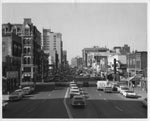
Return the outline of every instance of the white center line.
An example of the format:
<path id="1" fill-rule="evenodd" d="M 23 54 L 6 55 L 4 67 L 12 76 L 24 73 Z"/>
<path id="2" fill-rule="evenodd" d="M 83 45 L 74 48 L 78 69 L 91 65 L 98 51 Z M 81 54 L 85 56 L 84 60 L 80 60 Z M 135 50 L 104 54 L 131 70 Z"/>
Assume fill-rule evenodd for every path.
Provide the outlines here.
<path id="1" fill-rule="evenodd" d="M 116 109 L 120 111 L 124 111 L 122 109 L 117 106 L 115 106 Z"/>
<path id="2" fill-rule="evenodd" d="M 68 105 L 67 107 L 66 99 L 68 95 L 69 89 L 68 87 L 64 98 L 64 104 L 66 108 L 69 118 L 72 118 L 72 115 L 70 111 Z"/>

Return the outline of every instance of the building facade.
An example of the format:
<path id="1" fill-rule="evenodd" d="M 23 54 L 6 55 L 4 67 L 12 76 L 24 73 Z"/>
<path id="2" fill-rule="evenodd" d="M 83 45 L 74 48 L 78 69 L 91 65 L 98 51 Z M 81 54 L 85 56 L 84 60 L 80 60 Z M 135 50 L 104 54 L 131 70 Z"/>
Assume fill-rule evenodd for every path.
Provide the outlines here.
<path id="1" fill-rule="evenodd" d="M 81 57 L 74 57 L 76 58 L 72 58 L 71 61 L 71 67 L 72 67 L 75 68 L 73 67 L 79 68 L 83 66 L 83 62 Z"/>
<path id="2" fill-rule="evenodd" d="M 41 34 L 36 27 L 36 26 L 33 25 L 30 18 L 26 18 L 28 19 L 24 19 L 24 22 L 22 28 L 22 52 L 21 69 L 22 76 L 21 79 L 21 85 L 30 84 L 34 84 L 41 79 L 40 70 L 41 69 L 40 66 L 39 66 L 41 62 L 40 58 L 41 46 Z"/>
<path id="3" fill-rule="evenodd" d="M 95 63 L 99 65 L 100 65 L 104 66 L 101 68 L 106 68 L 107 62 L 107 57 L 110 53 L 108 49 L 107 48 L 103 48 L 97 47 L 96 46 L 92 48 L 84 48 L 82 51 L 83 61 L 83 65 L 86 67 L 93 67 L 91 66 Z"/>
<path id="4" fill-rule="evenodd" d="M 128 68 L 128 72 L 132 75 L 136 74 L 141 71 L 143 74 L 143 76 L 147 77 L 147 52 L 145 51 L 140 51 L 138 52 L 138 51 L 127 55 L 127 60 Z"/>
<path id="5" fill-rule="evenodd" d="M 18 87 L 20 83 L 20 78 L 21 56 L 22 50 L 21 37 L 18 36 L 15 32 L 11 32 L 12 29 L 10 27 L 8 31 L 7 29 L 7 32 L 2 31 L 2 76 L 5 77 L 5 80 L 3 80 L 2 85 L 3 85 L 2 87 L 3 93 L 9 92 L 13 90 L 14 89 L 18 88 Z M 3 26 L 3 30 L 5 26 L 6 25 L 7 28 L 9 26 L 6 24 L 4 25 Z M 12 24 L 11 26 L 13 26 Z"/>

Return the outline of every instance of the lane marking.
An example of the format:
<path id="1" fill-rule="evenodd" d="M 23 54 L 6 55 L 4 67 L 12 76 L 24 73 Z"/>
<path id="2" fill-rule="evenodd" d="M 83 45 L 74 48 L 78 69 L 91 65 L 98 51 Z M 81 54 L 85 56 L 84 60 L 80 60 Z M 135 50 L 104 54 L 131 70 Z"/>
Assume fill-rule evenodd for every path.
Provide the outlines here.
<path id="1" fill-rule="evenodd" d="M 68 87 L 64 98 L 64 104 L 68 114 L 69 118 L 73 118 L 68 106 L 67 105 L 66 100 L 68 95 L 69 89 Z"/>
<path id="2" fill-rule="evenodd" d="M 124 111 L 122 109 L 117 106 L 115 106 L 116 109 L 120 111 Z"/>

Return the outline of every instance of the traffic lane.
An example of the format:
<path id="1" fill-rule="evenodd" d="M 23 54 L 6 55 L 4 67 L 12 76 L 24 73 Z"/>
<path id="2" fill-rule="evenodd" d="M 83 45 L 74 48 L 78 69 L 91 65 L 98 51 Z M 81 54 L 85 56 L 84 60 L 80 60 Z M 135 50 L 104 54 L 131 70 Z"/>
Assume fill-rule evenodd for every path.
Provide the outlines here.
<path id="1" fill-rule="evenodd" d="M 120 116 L 116 116 L 119 117 L 124 117 L 125 115 L 130 118 L 146 118 L 147 116 L 147 109 L 145 108 L 143 108 L 142 103 L 139 99 L 134 98 L 130 98 L 122 97 L 124 96 L 118 93 L 106 93 L 102 91 L 97 91 L 97 89 L 95 94 L 95 89 L 94 87 L 92 88 L 87 88 L 87 90 L 89 93 L 90 98 L 88 99 L 92 99 L 90 100 L 97 98 L 95 99 L 99 99 L 103 100 L 108 103 L 115 108 L 115 109 L 120 111 Z"/>
<path id="2" fill-rule="evenodd" d="M 3 118 L 68 118 L 68 116 L 66 110 L 66 109 L 63 103 L 64 97 L 66 90 L 67 89 L 64 89 L 60 90 L 56 90 L 44 92 L 39 92 L 34 95 L 26 97 L 26 98 L 19 101 L 14 102 L 10 102 L 6 111 L 4 112 L 3 113 Z"/>
<path id="3" fill-rule="evenodd" d="M 71 106 L 71 100 L 69 99 L 67 99 L 67 103 L 73 118 L 146 118 L 147 116 L 147 112 L 142 106 L 140 101 L 130 100 L 126 100 L 120 97 L 119 94 L 109 93 L 107 93 L 96 91 L 96 88 L 94 87 L 90 87 L 88 88 L 84 88 L 89 94 L 89 99 L 87 100 L 87 104 L 86 108 L 75 108 Z"/>

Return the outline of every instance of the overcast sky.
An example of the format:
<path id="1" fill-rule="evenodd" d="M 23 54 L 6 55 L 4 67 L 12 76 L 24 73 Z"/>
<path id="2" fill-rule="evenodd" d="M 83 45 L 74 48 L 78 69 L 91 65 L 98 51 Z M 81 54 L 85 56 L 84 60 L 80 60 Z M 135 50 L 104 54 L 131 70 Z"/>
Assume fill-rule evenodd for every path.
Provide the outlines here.
<path id="1" fill-rule="evenodd" d="M 147 3 L 132 3 L 134 4 L 128 3 L 88 3 L 80 3 L 76 4 L 70 3 L 42 3 L 44 4 L 38 3 L 34 3 L 26 4 L 20 3 L 7 4 L 6 3 L 2 5 L 2 23 L 23 23 L 23 18 L 31 18 L 34 25 L 38 28 L 41 33 L 43 28 L 50 29 L 54 32 L 58 32 L 62 33 L 63 45 L 63 50 L 67 50 L 68 56 L 68 60 L 70 61 L 72 57 L 78 56 L 82 56 L 82 49 L 86 47 L 98 46 L 102 47 L 106 47 L 111 49 L 115 46 L 122 46 L 127 43 L 131 48 L 131 50 L 136 50 L 143 51 L 147 50 Z"/>

